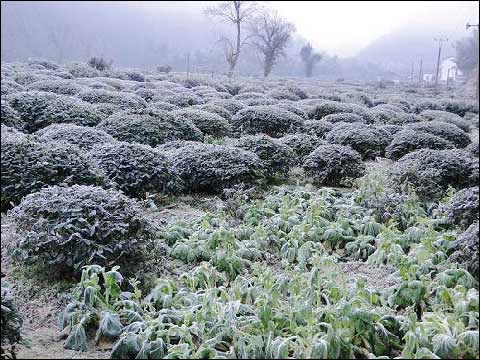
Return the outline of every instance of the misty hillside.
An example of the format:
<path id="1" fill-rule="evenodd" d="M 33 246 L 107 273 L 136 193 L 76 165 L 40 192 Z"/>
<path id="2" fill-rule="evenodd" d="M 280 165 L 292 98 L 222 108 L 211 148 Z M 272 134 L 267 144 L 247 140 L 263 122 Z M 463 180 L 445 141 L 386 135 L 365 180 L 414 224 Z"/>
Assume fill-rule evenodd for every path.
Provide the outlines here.
<path id="1" fill-rule="evenodd" d="M 230 28 L 224 24 L 210 18 L 203 13 L 207 5 L 202 2 L 164 2 L 150 6 L 144 4 L 133 6 L 126 1 L 113 4 L 104 2 L 90 2 L 62 3 L 48 2 L 2 2 L 1 61 L 24 61 L 30 58 L 42 58 L 62 63 L 70 61 L 85 61 L 94 56 L 101 56 L 113 60 L 115 65 L 127 67 L 150 68 L 167 64 L 171 65 L 175 71 L 186 71 L 188 61 L 192 72 L 219 73 L 226 71 L 227 66 L 219 41 L 220 34 L 229 34 Z M 313 76 L 328 79 L 344 78 L 357 80 L 374 79 L 387 74 L 380 67 L 372 64 L 370 60 L 344 59 L 325 53 Z M 282 76 L 301 76 L 304 72 L 298 53 L 307 40 L 296 34 L 286 49 L 286 57 L 280 59 L 272 74 Z M 262 60 L 247 46 L 237 68 L 239 74 L 251 76 L 261 75 Z"/>
<path id="2" fill-rule="evenodd" d="M 404 75 L 410 74 L 412 61 L 414 64 L 415 73 L 418 73 L 420 59 L 423 59 L 423 73 L 432 73 L 435 69 L 438 52 L 438 42 L 433 41 L 435 37 L 438 37 L 438 33 L 431 31 L 423 33 L 419 32 L 406 31 L 406 29 L 400 29 L 392 33 L 384 36 L 370 44 L 357 55 L 358 59 L 364 61 L 370 61 L 380 66 L 386 70 L 395 72 Z M 443 44 L 442 49 L 441 57 L 455 56 L 454 41 L 460 37 L 456 37 Z"/>

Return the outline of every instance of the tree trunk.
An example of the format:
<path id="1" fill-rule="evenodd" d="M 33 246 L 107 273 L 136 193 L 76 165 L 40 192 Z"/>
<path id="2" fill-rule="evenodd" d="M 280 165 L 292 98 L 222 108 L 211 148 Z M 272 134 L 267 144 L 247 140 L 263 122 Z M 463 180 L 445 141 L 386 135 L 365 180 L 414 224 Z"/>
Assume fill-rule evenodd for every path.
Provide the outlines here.
<path id="1" fill-rule="evenodd" d="M 306 77 L 310 78 L 311 76 L 312 78 L 313 70 L 313 64 L 309 63 L 306 64 L 305 74 L 306 72 Z"/>
<path id="2" fill-rule="evenodd" d="M 239 7 L 235 6 L 236 13 L 237 19 L 236 25 L 237 29 L 236 46 L 236 50 L 231 62 L 229 63 L 230 67 L 229 68 L 228 77 L 231 78 L 235 69 L 240 54 L 241 46 L 241 23 L 239 18 L 240 16 L 239 11 Z"/>
<path id="3" fill-rule="evenodd" d="M 270 56 L 266 56 L 265 58 L 264 67 L 264 77 L 268 77 L 272 70 L 273 66 L 273 60 Z"/>

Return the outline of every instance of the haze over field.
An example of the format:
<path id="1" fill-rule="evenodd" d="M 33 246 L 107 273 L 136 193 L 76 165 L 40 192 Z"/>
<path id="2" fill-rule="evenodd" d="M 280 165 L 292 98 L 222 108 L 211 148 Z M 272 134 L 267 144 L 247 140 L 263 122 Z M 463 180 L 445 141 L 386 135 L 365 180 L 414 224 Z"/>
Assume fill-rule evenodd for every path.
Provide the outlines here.
<path id="1" fill-rule="evenodd" d="M 169 64 L 177 71 L 185 71 L 189 52 L 192 69 L 201 72 L 221 72 L 227 69 L 225 61 L 219 61 L 223 56 L 221 47 L 218 41 L 220 34 L 232 31 L 228 25 L 205 15 L 204 11 L 209 2 L 136 2 L 132 1 L 122 2 L 29 2 L 3 1 L 2 6 L 2 61 L 25 60 L 30 57 L 41 57 L 60 62 L 83 59 L 96 55 L 100 55 L 113 60 L 118 66 L 147 67 Z M 402 76 L 409 71 L 411 62 L 423 57 L 427 67 L 435 63 L 436 47 L 433 37 L 442 35 L 451 39 L 444 51 L 445 56 L 454 54 L 454 40 L 467 35 L 464 23 L 478 21 L 478 3 L 473 1 L 449 2 L 291 2 L 266 1 L 261 4 L 276 11 L 295 25 L 297 30 L 286 51 L 287 57 L 280 60 L 272 74 L 279 75 L 300 75 L 302 71 L 298 56 L 299 50 L 307 41 L 324 53 L 324 60 L 318 67 L 314 75 L 353 78 L 361 76 L 368 78 L 390 71 Z M 261 62 L 247 46 L 243 57 L 239 60 L 238 71 L 246 75 L 256 75 L 261 72 Z"/>

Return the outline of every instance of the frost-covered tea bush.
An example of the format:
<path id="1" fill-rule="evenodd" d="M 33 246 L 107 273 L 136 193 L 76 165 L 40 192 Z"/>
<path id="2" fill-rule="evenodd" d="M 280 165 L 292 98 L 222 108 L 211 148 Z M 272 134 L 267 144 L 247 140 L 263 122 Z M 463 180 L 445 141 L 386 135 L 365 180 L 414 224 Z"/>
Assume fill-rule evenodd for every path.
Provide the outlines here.
<path id="1" fill-rule="evenodd" d="M 477 142 L 472 142 L 471 144 L 466 147 L 465 146 L 465 151 L 469 152 L 472 155 L 478 158 L 479 156 L 479 143 Z"/>
<path id="2" fill-rule="evenodd" d="M 37 58 L 32 58 L 34 59 L 29 59 L 27 62 L 28 65 L 41 65 L 44 69 L 55 70 L 59 69 L 60 66 L 57 64 L 51 61 L 45 59 Z"/>
<path id="3" fill-rule="evenodd" d="M 292 84 L 292 85 L 287 86 L 287 89 L 291 92 L 298 96 L 301 99 L 307 99 L 309 96 L 307 92 L 303 89 L 298 86 Z"/>
<path id="4" fill-rule="evenodd" d="M 463 148 L 472 142 L 470 141 L 469 135 L 455 125 L 443 122 L 437 121 L 423 121 L 425 122 L 420 122 L 406 125 L 407 128 L 412 130 L 416 132 L 426 132 L 443 138 L 453 143 L 456 147 Z"/>
<path id="5" fill-rule="evenodd" d="M 388 124 L 387 125 L 383 125 L 377 126 L 377 128 L 385 132 L 391 136 L 393 138 L 394 135 L 403 130 L 403 127 L 398 125 L 394 125 Z"/>
<path id="6" fill-rule="evenodd" d="M 477 114 L 471 112 L 467 112 L 464 116 L 463 119 L 467 121 L 468 121 L 471 126 L 471 127 L 479 129 L 479 116 L 478 112 Z"/>
<path id="7" fill-rule="evenodd" d="M 83 266 L 89 264 L 111 264 L 124 259 L 132 260 L 132 256 L 140 250 L 142 244 L 153 236 L 153 226 L 145 220 L 140 207 L 135 201 L 115 190 L 107 190 L 93 186 L 74 185 L 70 187 L 55 186 L 46 188 L 25 197 L 20 204 L 10 211 L 9 215 L 21 236 L 16 245 L 17 259 L 44 264 L 57 271 L 78 274 Z"/>
<path id="8" fill-rule="evenodd" d="M 370 118 L 368 114 L 367 109 L 359 105 L 355 104 L 345 103 L 335 101 L 324 100 L 320 104 L 316 105 L 308 111 L 308 118 L 313 119 L 319 120 L 330 114 L 345 113 L 353 113 L 358 115 L 362 117 L 365 121 L 369 122 Z"/>
<path id="9" fill-rule="evenodd" d="M 426 110 L 422 112 L 421 111 L 420 115 L 424 120 L 431 121 L 435 121 L 444 122 L 456 125 L 461 129 L 466 132 L 470 132 L 470 123 L 466 120 L 459 116 L 453 113 L 439 110 Z"/>
<path id="10" fill-rule="evenodd" d="M 389 145 L 391 138 L 388 133 L 372 125 L 367 125 L 360 123 L 339 123 L 333 127 L 333 129 L 325 135 L 325 140 L 330 143 L 348 146 L 360 153 L 363 159 L 372 159 L 384 156 L 385 148 Z"/>
<path id="11" fill-rule="evenodd" d="M 459 189 L 475 185 L 478 180 L 478 167 L 477 160 L 464 151 L 458 150 L 438 150 L 422 149 L 408 154 L 403 157 L 393 164 L 390 171 L 391 180 L 395 187 L 405 192 L 410 185 L 421 198 L 438 199 L 445 195 L 445 193 L 449 186 Z M 477 174 L 475 176 L 475 165 L 477 164 L 476 170 Z"/>
<path id="12" fill-rule="evenodd" d="M 182 108 L 182 107 L 186 107 L 194 105 L 203 104 L 205 103 L 205 100 L 204 100 L 199 96 L 192 92 L 182 91 L 184 92 L 178 92 L 173 95 L 165 96 L 158 100 L 161 100 L 172 104 Z"/>
<path id="13" fill-rule="evenodd" d="M 115 87 L 111 86 L 104 82 L 98 80 L 98 78 L 76 78 L 72 81 L 75 83 L 85 87 L 88 89 L 98 89 L 110 91 L 116 91 Z"/>
<path id="14" fill-rule="evenodd" d="M 304 134 L 290 134 L 278 139 L 280 141 L 284 144 L 288 146 L 293 150 L 295 155 L 295 159 L 294 163 L 300 163 L 304 157 L 308 155 L 313 151 L 320 145 L 324 145 L 327 143 L 314 135 Z"/>
<path id="15" fill-rule="evenodd" d="M 176 117 L 178 121 L 183 122 L 191 122 L 206 135 L 210 135 L 214 137 L 221 137 L 226 136 L 231 133 L 232 130 L 229 122 L 219 115 L 209 112 L 197 109 L 189 108 L 179 109 L 170 113 Z"/>
<path id="16" fill-rule="evenodd" d="M 263 99 L 267 98 L 267 95 L 260 92 L 249 91 L 245 92 L 242 92 L 234 96 L 233 97 L 232 99 L 236 101 L 241 101 L 255 99 Z"/>
<path id="17" fill-rule="evenodd" d="M 314 182 L 320 185 L 333 186 L 343 185 L 345 180 L 361 177 L 365 174 L 365 166 L 359 153 L 347 146 L 327 144 L 328 145 L 321 145 L 310 154 L 306 156 L 302 166 L 308 176 L 312 178 Z"/>
<path id="18" fill-rule="evenodd" d="M 187 191 L 193 192 L 197 191 L 211 193 L 219 193 L 223 189 L 238 183 L 251 183 L 264 177 L 263 170 L 263 164 L 260 158 L 253 153 L 236 147 L 217 145 L 198 143 L 188 143 L 180 147 L 164 152 L 169 158 L 172 166 L 172 170 L 179 174 L 185 183 Z"/>
<path id="19" fill-rule="evenodd" d="M 253 135 L 243 136 L 232 144 L 235 146 L 254 153 L 263 161 L 265 168 L 265 174 L 270 175 L 278 174 L 285 175 L 287 174 L 294 159 L 294 154 L 291 148 L 283 144 L 279 140 L 281 139 L 274 139 L 266 135 L 259 134 L 261 135 Z"/>
<path id="20" fill-rule="evenodd" d="M 270 98 L 251 98 L 253 99 L 248 99 L 242 100 L 242 103 L 247 106 L 249 107 L 258 106 L 266 106 L 277 105 L 278 101 Z"/>
<path id="21" fill-rule="evenodd" d="M 86 126 L 96 126 L 102 119 L 102 114 L 92 105 L 84 102 L 72 97 L 46 92 L 32 91 L 30 92 L 20 92 L 9 95 L 7 98 L 9 105 L 18 112 L 22 120 L 25 124 L 24 129 L 28 132 L 33 132 L 54 123 L 68 123 Z"/>
<path id="22" fill-rule="evenodd" d="M 123 111 L 121 107 L 117 105 L 113 104 L 105 103 L 97 103 L 99 104 L 94 104 L 95 109 L 102 114 L 103 118 L 105 118 L 116 113 L 121 112 Z"/>
<path id="23" fill-rule="evenodd" d="M 62 95 L 75 95 L 85 90 L 85 87 L 75 83 L 70 80 L 65 80 L 46 80 L 35 82 L 29 85 L 25 88 L 29 91 L 41 91 L 50 92 Z"/>
<path id="24" fill-rule="evenodd" d="M 179 177 L 170 170 L 167 159 L 164 154 L 155 150 L 149 146 L 135 143 L 117 142 L 108 142 L 95 146 L 89 153 L 90 155 L 109 178 L 117 184 L 119 189 L 129 196 L 140 198 L 145 198 L 146 193 L 157 193 L 166 194 L 177 193 L 182 190 L 182 183 Z"/>
<path id="25" fill-rule="evenodd" d="M 7 126 L 13 127 L 19 130 L 23 130 L 25 126 L 25 124 L 22 120 L 19 113 L 13 108 L 9 105 L 7 101 L 1 100 L 1 124 L 3 124 Z"/>
<path id="26" fill-rule="evenodd" d="M 147 110 L 128 112 L 123 112 L 112 115 L 99 124 L 98 128 L 103 130 L 118 140 L 130 142 L 136 142 L 149 145 L 154 147 L 165 142 L 176 140 L 188 140 L 199 141 L 203 140 L 203 134 L 191 121 L 179 119 L 166 111 L 156 110 Z"/>
<path id="27" fill-rule="evenodd" d="M 1 150 L 1 205 L 2 209 L 10 207 L 10 203 L 17 204 L 24 196 L 47 186 L 59 184 L 65 185 L 78 184 L 104 185 L 105 177 L 92 160 L 76 146 L 64 143 L 41 143 L 35 140 L 30 136 L 2 137 Z"/>
<path id="28" fill-rule="evenodd" d="M 415 101 L 412 110 L 417 113 L 420 113 L 425 110 L 436 110 L 447 111 L 458 115 L 463 117 L 467 112 L 471 112 L 478 113 L 478 102 L 474 101 L 468 101 L 457 99 L 443 99 L 439 100 L 435 99 L 422 98 Z"/>
<path id="29" fill-rule="evenodd" d="M 249 106 L 236 113 L 232 118 L 231 122 L 234 129 L 235 130 L 245 134 L 255 134 L 262 133 L 274 137 L 280 137 L 288 133 L 294 133 L 303 127 L 303 119 L 299 116 L 289 111 L 272 106 Z"/>
<path id="30" fill-rule="evenodd" d="M 325 134 L 326 134 L 332 130 L 334 126 L 335 125 L 331 123 L 326 121 L 320 120 L 307 120 L 304 124 L 304 131 L 308 134 L 313 135 L 321 139 L 323 138 Z"/>
<path id="31" fill-rule="evenodd" d="M 277 88 L 279 89 L 274 89 L 268 92 L 267 95 L 272 98 L 274 99 L 281 100 L 287 100 L 296 101 L 300 100 L 300 97 L 287 89 L 281 88 Z"/>
<path id="32" fill-rule="evenodd" d="M 148 104 L 148 108 L 151 109 L 167 111 L 179 110 L 181 108 L 177 106 L 167 102 L 161 101 L 154 101 L 156 102 L 151 102 Z"/>
<path id="33" fill-rule="evenodd" d="M 415 123 L 424 120 L 417 115 L 408 113 L 394 111 L 389 109 L 381 109 L 371 108 L 368 112 L 372 123 L 378 124 L 403 125 L 411 123 Z"/>
<path id="34" fill-rule="evenodd" d="M 3 124 L 1 124 L 1 134 L 0 132 L 2 144 L 4 140 L 11 139 L 18 139 L 19 137 L 23 137 L 27 136 L 26 134 L 20 131 L 15 128 L 7 126 Z"/>
<path id="35" fill-rule="evenodd" d="M 164 101 L 165 97 L 170 96 L 175 96 L 176 91 L 161 88 L 159 89 L 154 89 L 148 90 L 154 92 L 153 96 L 149 99 L 145 99 L 148 101 L 153 102 Z M 147 94 L 144 93 L 142 97 L 143 97 Z M 136 91 L 138 92 L 139 90 L 143 90 L 141 89 L 140 89 Z"/>
<path id="36" fill-rule="evenodd" d="M 479 279 L 479 273 L 480 269 L 479 264 L 479 223 L 477 222 L 469 226 L 470 227 L 463 233 L 462 233 L 454 243 L 453 249 L 453 253 L 450 255 L 449 260 L 460 265 L 462 267 L 466 269 L 478 279 Z"/>
<path id="37" fill-rule="evenodd" d="M 436 149 L 438 150 L 455 148 L 451 142 L 433 134 L 424 132 L 417 132 L 410 130 L 403 130 L 393 135 L 392 143 L 387 146 L 385 153 L 385 156 L 390 159 L 397 160 L 408 153 L 422 149 Z"/>
<path id="38" fill-rule="evenodd" d="M 97 144 L 107 143 L 115 141 L 113 137 L 102 130 L 98 128 L 88 127 L 69 124 L 53 124 L 36 132 L 35 134 L 40 141 L 55 143 L 62 141 L 76 145 L 80 148 L 87 151 Z"/>
<path id="39" fill-rule="evenodd" d="M 1 283 L 1 359 L 16 359 L 16 345 L 24 343 L 26 344 L 25 340 L 22 334 L 23 320 L 16 303 L 15 297 L 11 285 L 2 278 Z"/>
<path id="40" fill-rule="evenodd" d="M 92 89 L 79 93 L 77 96 L 84 101 L 92 104 L 105 103 L 113 104 L 119 106 L 122 110 L 133 109 L 141 109 L 147 107 L 147 104 L 145 100 L 138 96 L 130 93 L 123 92 L 111 91 L 99 89 Z"/>
<path id="41" fill-rule="evenodd" d="M 101 72 L 89 66 L 88 64 L 80 62 L 71 62 L 66 65 L 66 67 L 69 73 L 75 78 L 90 78 L 97 77 L 101 76 Z"/>
<path id="42" fill-rule="evenodd" d="M 37 72 L 30 71 L 26 71 L 24 72 L 20 72 L 15 74 L 14 81 L 22 86 L 26 86 L 35 82 L 45 80 L 60 80 L 61 78 L 54 76 L 43 75 Z"/>
<path id="43" fill-rule="evenodd" d="M 276 106 L 291 112 L 299 116 L 303 119 L 308 119 L 308 116 L 301 106 L 297 106 L 294 102 L 288 101 L 282 101 L 278 103 L 277 102 Z"/>
<path id="44" fill-rule="evenodd" d="M 6 80 L 2 79 L 1 84 L 1 97 L 17 92 L 25 91 L 25 87 L 11 80 Z"/>
<path id="45" fill-rule="evenodd" d="M 388 111 L 394 113 L 405 113 L 406 111 L 407 110 L 399 106 L 389 103 L 385 103 L 383 104 L 379 104 L 369 109 L 369 111 L 382 110 Z"/>
<path id="46" fill-rule="evenodd" d="M 377 124 L 386 124 L 394 122 L 393 119 L 395 119 L 399 114 L 400 116 L 400 112 L 387 108 L 381 108 L 379 107 L 386 104 L 381 104 L 383 105 L 378 105 L 368 110 L 368 113 L 372 121 L 370 122 Z"/>
<path id="47" fill-rule="evenodd" d="M 366 123 L 366 120 L 361 116 L 357 114 L 353 113 L 336 113 L 334 114 L 330 114 L 325 116 L 320 120 L 332 123 L 344 122 L 347 123 Z"/>
<path id="48" fill-rule="evenodd" d="M 245 108 L 246 105 L 239 101 L 236 101 L 228 99 L 220 99 L 216 100 L 212 100 L 207 103 L 208 104 L 209 104 L 222 107 L 228 111 L 233 115 L 244 108 Z"/>
<path id="49" fill-rule="evenodd" d="M 216 105 L 212 103 L 205 103 L 207 104 L 200 105 L 196 105 L 192 106 L 192 109 L 196 109 L 204 111 L 218 115 L 229 122 L 230 122 L 232 115 L 226 108 L 220 105 Z"/>
<path id="50" fill-rule="evenodd" d="M 475 222 L 479 221 L 479 186 L 475 186 L 458 191 L 450 201 L 442 207 L 442 210 L 446 212 L 449 222 L 461 226 L 462 228 L 466 228 Z"/>

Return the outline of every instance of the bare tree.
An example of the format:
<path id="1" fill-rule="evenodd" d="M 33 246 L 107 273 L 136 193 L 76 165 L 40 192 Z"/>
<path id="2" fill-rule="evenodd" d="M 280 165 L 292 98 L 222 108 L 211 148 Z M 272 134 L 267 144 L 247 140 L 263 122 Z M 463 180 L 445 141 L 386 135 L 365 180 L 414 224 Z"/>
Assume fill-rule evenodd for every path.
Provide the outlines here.
<path id="1" fill-rule="evenodd" d="M 205 12 L 209 15 L 220 18 L 224 21 L 233 23 L 235 25 L 236 33 L 236 40 L 233 41 L 224 35 L 220 40 L 223 45 L 225 56 L 229 66 L 229 77 L 232 76 L 234 70 L 237 64 L 240 54 L 242 48 L 245 43 L 246 38 L 242 39 L 242 26 L 251 19 L 252 19 L 258 8 L 257 2 L 252 1 L 228 1 L 224 2 L 221 2 L 217 5 L 213 7 L 207 8 Z"/>
<path id="2" fill-rule="evenodd" d="M 320 61 L 322 58 L 321 54 L 317 53 L 314 52 L 312 47 L 310 43 L 308 43 L 302 47 L 300 53 L 301 58 L 304 63 L 305 67 L 305 73 L 306 77 L 311 77 L 313 73 L 313 69 L 316 63 Z"/>
<path id="3" fill-rule="evenodd" d="M 276 12 L 264 12 L 262 15 L 258 16 L 252 24 L 250 30 L 253 38 L 252 42 L 257 51 L 264 57 L 264 76 L 268 77 L 273 68 L 273 67 L 281 56 L 285 56 L 285 48 L 292 34 L 295 30 L 295 26 L 279 16 Z"/>

